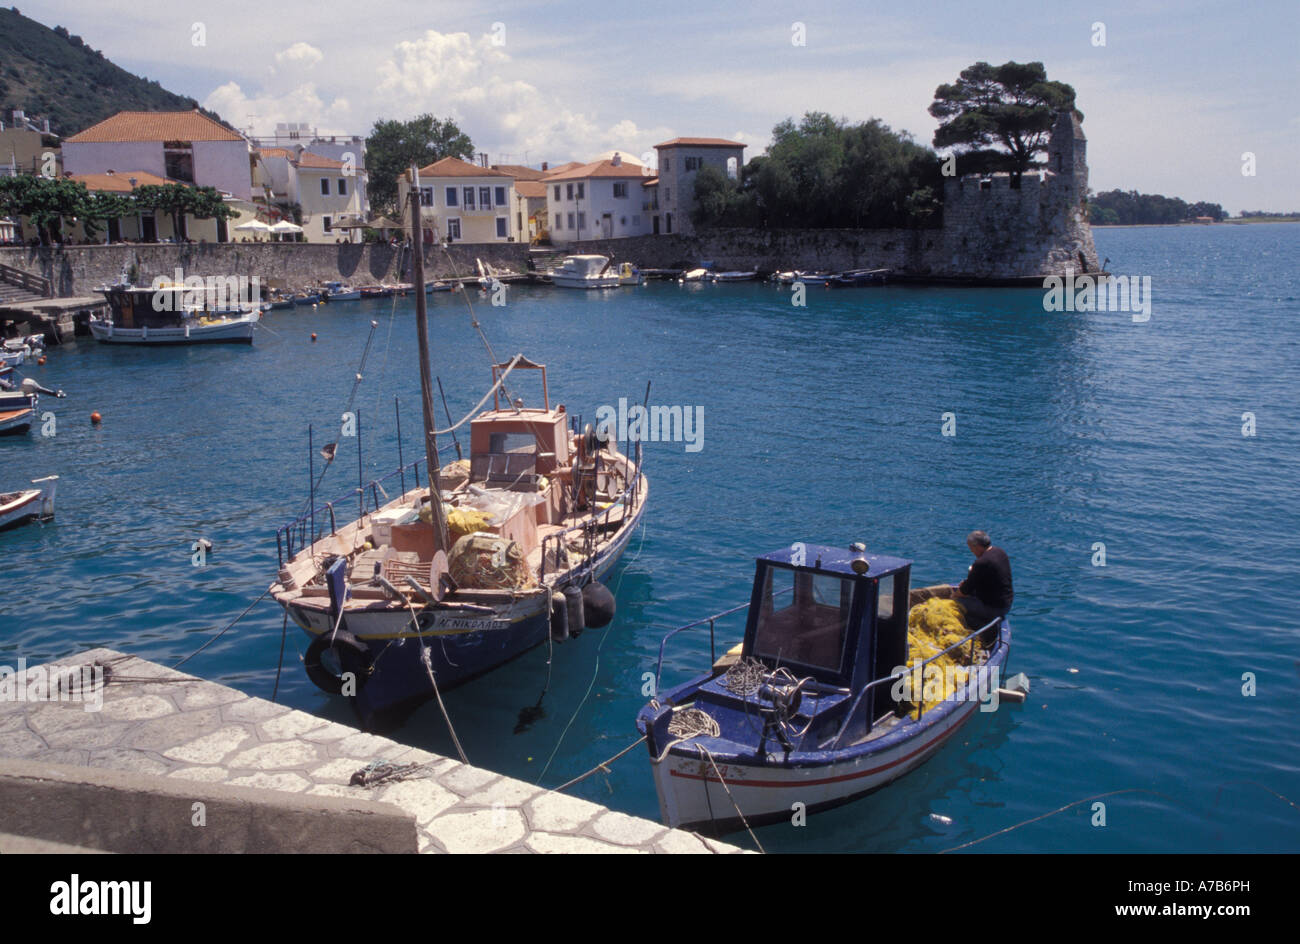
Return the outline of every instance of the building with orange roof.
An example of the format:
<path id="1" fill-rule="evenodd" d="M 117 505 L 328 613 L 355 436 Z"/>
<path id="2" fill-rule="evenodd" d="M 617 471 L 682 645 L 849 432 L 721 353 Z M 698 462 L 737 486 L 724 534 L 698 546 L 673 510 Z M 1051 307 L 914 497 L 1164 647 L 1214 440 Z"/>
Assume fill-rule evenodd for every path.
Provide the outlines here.
<path id="1" fill-rule="evenodd" d="M 643 235 L 653 232 L 653 186 L 646 186 L 653 178 L 649 169 L 634 159 L 626 158 L 618 151 L 610 157 L 556 171 L 542 180 L 547 185 L 547 210 L 551 242 L 562 245 L 591 240 Z"/>
<path id="2" fill-rule="evenodd" d="M 512 174 L 451 156 L 419 169 L 420 206 L 425 243 L 449 240 L 453 242 L 488 243 L 526 240 L 528 236 Z M 410 174 L 403 174 L 398 181 L 398 195 L 404 224 L 409 228 L 409 209 L 407 201 L 411 188 Z"/>
<path id="3" fill-rule="evenodd" d="M 694 189 L 696 173 L 703 167 L 711 165 L 727 176 L 738 179 L 743 165 L 744 143 L 720 138 L 694 137 L 680 137 L 655 145 L 658 156 L 658 184 L 660 212 L 656 215 L 654 232 L 690 234 L 694 232 L 691 214 L 694 208 Z"/>
<path id="4" fill-rule="evenodd" d="M 252 195 L 252 177 L 249 143 L 243 136 L 193 108 L 187 111 L 122 111 L 63 140 L 62 152 L 64 171 L 75 175 L 103 173 L 108 170 L 129 168 L 172 180 L 212 187 L 237 199 L 248 201 Z"/>

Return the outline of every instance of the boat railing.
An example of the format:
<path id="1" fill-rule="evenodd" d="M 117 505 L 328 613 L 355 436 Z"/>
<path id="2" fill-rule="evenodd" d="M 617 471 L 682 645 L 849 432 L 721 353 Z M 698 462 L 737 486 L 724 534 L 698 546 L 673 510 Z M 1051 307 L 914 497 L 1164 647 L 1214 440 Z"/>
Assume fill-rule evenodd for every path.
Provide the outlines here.
<path id="1" fill-rule="evenodd" d="M 564 542 L 565 536 L 580 530 L 584 535 L 584 546 L 582 551 L 587 568 L 595 568 L 596 534 L 607 532 L 612 514 L 616 508 L 620 511 L 619 527 L 632 514 L 637 506 L 640 493 L 641 471 L 641 443 L 637 442 L 634 465 L 635 471 L 621 493 L 602 511 L 585 519 L 581 522 L 547 535 L 542 539 L 539 581 L 544 583 L 547 571 L 548 551 L 553 555 L 556 572 L 560 569 L 560 554 L 566 552 Z"/>
<path id="2" fill-rule="evenodd" d="M 975 639 L 1001 622 L 1002 616 L 997 618 L 916 665 L 877 680 L 864 687 L 854 699 L 852 704 L 834 739 L 828 745 L 822 745 L 821 749 L 835 749 L 855 716 L 864 696 L 874 689 L 887 683 L 892 683 L 920 672 L 923 680 L 925 666 L 945 655 L 967 644 L 970 648 L 969 662 L 973 664 Z M 919 721 L 925 709 L 924 698 L 918 698 L 917 703 L 917 720 Z M 866 735 L 871 732 L 875 723 L 874 711 L 867 718 Z"/>
<path id="3" fill-rule="evenodd" d="M 276 533 L 278 561 L 281 567 L 297 553 L 323 536 L 324 518 L 328 515 L 330 536 L 337 532 L 335 505 L 356 501 L 360 518 L 379 509 L 389 500 L 382 484 L 395 478 L 399 479 L 403 495 L 406 491 L 406 474 L 413 474 L 415 488 L 420 488 L 420 467 L 427 464 L 426 458 L 422 457 L 364 485 L 355 487 L 330 501 L 313 501 L 308 511 L 278 529 Z M 450 445 L 439 448 L 439 453 L 451 451 L 455 447 Z M 317 528 L 316 519 L 318 511 L 321 515 L 321 528 Z"/>

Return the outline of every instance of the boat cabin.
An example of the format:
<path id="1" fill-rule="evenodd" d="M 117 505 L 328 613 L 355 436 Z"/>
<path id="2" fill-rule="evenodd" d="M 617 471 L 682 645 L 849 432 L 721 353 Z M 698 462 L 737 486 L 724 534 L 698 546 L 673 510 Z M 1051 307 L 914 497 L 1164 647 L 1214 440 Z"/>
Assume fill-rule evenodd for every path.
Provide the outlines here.
<path id="1" fill-rule="evenodd" d="M 810 676 L 822 684 L 856 692 L 905 663 L 907 655 L 907 618 L 911 561 L 853 549 L 813 544 L 798 544 L 758 558 L 742 652 L 772 669 L 783 666 L 796 676 Z"/>

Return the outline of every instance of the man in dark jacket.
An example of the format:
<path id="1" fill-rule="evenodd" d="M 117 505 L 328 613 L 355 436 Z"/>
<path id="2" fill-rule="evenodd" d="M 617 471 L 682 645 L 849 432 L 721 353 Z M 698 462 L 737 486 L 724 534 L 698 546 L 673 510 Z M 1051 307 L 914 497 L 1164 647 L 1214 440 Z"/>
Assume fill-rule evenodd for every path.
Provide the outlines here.
<path id="1" fill-rule="evenodd" d="M 967 626 L 971 629 L 977 629 L 1008 613 L 1013 601 L 1012 576 L 1008 557 L 1002 549 L 994 546 L 986 532 L 978 530 L 968 534 L 967 545 L 976 559 L 969 568 L 967 577 L 958 587 L 940 586 L 912 590 L 909 606 L 913 606 L 932 597 L 953 599 L 961 607 Z M 982 640 L 988 644 L 996 639 L 996 627 Z"/>

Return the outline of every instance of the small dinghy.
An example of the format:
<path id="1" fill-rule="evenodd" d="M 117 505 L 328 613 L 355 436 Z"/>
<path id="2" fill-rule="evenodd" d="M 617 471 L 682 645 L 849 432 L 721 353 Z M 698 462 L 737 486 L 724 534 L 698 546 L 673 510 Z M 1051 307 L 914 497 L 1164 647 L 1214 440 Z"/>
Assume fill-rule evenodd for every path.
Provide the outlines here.
<path id="1" fill-rule="evenodd" d="M 978 709 L 997 706 L 999 678 L 1007 663 L 1011 631 L 1004 618 L 969 632 L 940 636 L 943 645 L 916 645 L 909 659 L 909 560 L 867 553 L 860 543 L 848 548 L 799 544 L 758 558 L 750 603 L 674 630 L 661 643 L 654 699 L 638 714 L 637 725 L 646 739 L 664 823 L 716 833 L 791 819 L 793 809 L 809 813 L 851 801 L 904 775 L 934 755 Z M 660 688 L 665 643 L 678 632 L 709 626 L 711 653 L 715 620 L 749 609 L 743 643 L 694 679 L 665 690 Z"/>
<path id="2" fill-rule="evenodd" d="M 32 519 L 46 520 L 53 518 L 56 487 L 59 477 L 56 475 L 34 480 L 31 484 L 38 487 L 32 489 L 0 494 L 0 530 L 15 526 Z"/>

